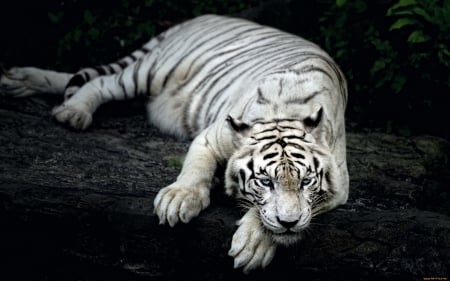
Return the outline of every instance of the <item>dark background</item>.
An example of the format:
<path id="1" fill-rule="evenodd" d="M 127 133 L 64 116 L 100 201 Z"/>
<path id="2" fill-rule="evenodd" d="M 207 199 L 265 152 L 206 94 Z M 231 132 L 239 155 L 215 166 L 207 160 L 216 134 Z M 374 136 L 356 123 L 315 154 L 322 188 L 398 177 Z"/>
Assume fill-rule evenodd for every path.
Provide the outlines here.
<path id="1" fill-rule="evenodd" d="M 127 54 L 147 41 L 150 37 L 179 22 L 197 15 L 208 13 L 229 14 L 241 16 L 297 34 L 318 43 L 340 64 L 349 82 L 349 101 L 347 116 L 349 130 L 386 132 L 404 136 L 427 134 L 450 138 L 450 126 L 446 125 L 450 91 L 450 0 L 417 1 L 389 0 L 368 1 L 360 0 L 349 1 L 343 0 L 296 1 L 280 0 L 224 0 L 220 1 L 204 0 L 111 0 L 106 2 L 86 0 L 60 0 L 30 1 L 8 1 L 8 6 L 2 7 L 0 18 L 2 30 L 0 48 L 0 62 L 6 67 L 14 65 L 30 65 L 76 72 L 80 67 L 110 62 Z"/>

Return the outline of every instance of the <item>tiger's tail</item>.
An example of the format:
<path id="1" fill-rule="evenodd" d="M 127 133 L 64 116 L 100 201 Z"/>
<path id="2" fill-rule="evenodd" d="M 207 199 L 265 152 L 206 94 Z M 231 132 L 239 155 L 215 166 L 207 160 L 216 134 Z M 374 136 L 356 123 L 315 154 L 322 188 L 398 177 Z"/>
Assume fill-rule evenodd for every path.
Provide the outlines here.
<path id="1" fill-rule="evenodd" d="M 150 44 L 155 41 L 151 41 L 139 49 L 136 50 L 132 53 L 116 61 L 109 64 L 102 65 L 84 68 L 79 71 L 73 75 L 66 85 L 64 93 L 64 96 L 66 100 L 73 96 L 83 85 L 97 77 L 110 75 L 118 73 L 122 71 L 127 67 L 140 59 L 152 50 L 153 44 Z"/>
<path id="2" fill-rule="evenodd" d="M 0 67 L 0 94 L 15 97 L 26 97 L 38 94 L 45 94 L 64 95 L 66 100 L 75 94 L 82 86 L 96 77 L 114 74 L 120 72 L 130 65 L 136 62 L 151 50 L 157 43 L 155 40 L 152 40 L 144 46 L 130 54 L 112 63 L 98 66 L 84 68 L 75 73 L 71 73 L 61 72 L 33 67 L 13 67 L 7 70 Z"/>

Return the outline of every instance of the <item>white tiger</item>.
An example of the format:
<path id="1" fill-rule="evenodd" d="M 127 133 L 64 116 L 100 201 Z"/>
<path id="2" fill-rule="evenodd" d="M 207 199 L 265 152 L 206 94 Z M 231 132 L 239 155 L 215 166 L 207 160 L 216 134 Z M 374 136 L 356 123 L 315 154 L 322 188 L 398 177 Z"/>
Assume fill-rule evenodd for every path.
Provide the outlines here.
<path id="1" fill-rule="evenodd" d="M 338 67 L 330 57 L 316 45 L 299 37 L 271 28 L 240 19 L 213 15 L 204 15 L 173 27 L 153 39 L 129 56 L 108 65 L 83 69 L 75 74 L 63 73 L 29 67 L 9 69 L 0 79 L 0 92 L 16 97 L 42 93 L 65 94 L 65 101 L 51 112 L 56 119 L 77 129 L 85 129 L 91 124 L 93 111 L 108 101 L 129 99 L 138 96 L 148 96 L 148 119 L 163 131 L 177 136 L 194 138 L 186 157 L 182 170 L 176 181 L 159 192 L 154 201 L 154 211 L 161 223 L 173 226 L 180 221 L 186 224 L 210 204 L 210 186 L 217 167 L 226 165 L 225 188 L 228 194 L 244 201 L 247 211 L 239 221 L 229 253 L 234 259 L 234 268 L 243 267 L 244 272 L 268 265 L 274 256 L 277 245 L 288 245 L 298 241 L 313 217 L 347 202 L 349 181 L 346 160 L 346 146 L 344 116 L 347 99 L 346 81 Z"/>

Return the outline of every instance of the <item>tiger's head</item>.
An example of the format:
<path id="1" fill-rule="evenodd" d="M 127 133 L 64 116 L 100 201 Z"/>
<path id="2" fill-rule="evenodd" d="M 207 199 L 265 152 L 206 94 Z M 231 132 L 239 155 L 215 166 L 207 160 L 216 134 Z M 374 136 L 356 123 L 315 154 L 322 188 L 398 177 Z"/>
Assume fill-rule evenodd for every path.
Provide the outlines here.
<path id="1" fill-rule="evenodd" d="M 307 132 L 302 121 L 296 120 L 283 120 L 267 122 L 257 122 L 251 126 L 229 117 L 228 121 L 239 137 L 239 147 L 229 160 L 226 172 L 226 187 L 227 193 L 241 199 L 245 207 L 257 209 L 260 222 L 276 243 L 287 245 L 291 244 L 299 240 L 302 232 L 310 223 L 312 218 L 322 211 L 324 203 L 333 193 L 335 178 L 335 164 L 327 147 L 317 144 L 313 136 Z"/>

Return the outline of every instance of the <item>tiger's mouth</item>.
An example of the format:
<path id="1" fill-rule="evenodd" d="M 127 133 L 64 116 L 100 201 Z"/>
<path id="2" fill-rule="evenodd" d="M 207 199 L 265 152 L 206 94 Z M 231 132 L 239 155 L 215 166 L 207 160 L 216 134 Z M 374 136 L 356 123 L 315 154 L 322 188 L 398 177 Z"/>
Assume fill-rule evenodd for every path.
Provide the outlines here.
<path id="1" fill-rule="evenodd" d="M 276 233 L 272 232 L 272 238 L 276 243 L 284 245 L 291 245 L 297 242 L 301 239 L 302 235 L 301 236 L 301 231 L 299 232 L 294 232 L 290 230 L 286 230 L 286 231 L 280 233 Z"/>

